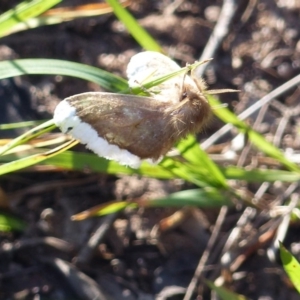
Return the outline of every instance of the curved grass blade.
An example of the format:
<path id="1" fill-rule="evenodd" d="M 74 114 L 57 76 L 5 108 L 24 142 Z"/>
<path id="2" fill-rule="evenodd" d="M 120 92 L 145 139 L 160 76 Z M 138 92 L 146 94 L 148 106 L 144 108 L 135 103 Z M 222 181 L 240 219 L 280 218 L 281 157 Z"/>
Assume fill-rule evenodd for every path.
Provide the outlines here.
<path id="1" fill-rule="evenodd" d="M 128 85 L 126 80 L 112 74 L 101 69 L 94 67 L 78 63 L 61 60 L 49 59 L 21 59 L 17 60 L 6 61 L 0 62 L 0 79 L 23 75 L 35 74 L 54 75 L 62 75 L 80 78 L 97 84 L 108 90 L 114 91 L 118 91 L 128 89 Z"/>
<path id="2" fill-rule="evenodd" d="M 35 121 L 26 121 L 14 123 L 4 124 L 0 124 L 0 130 L 8 130 L 13 129 L 26 127 L 33 126 L 46 122 L 48 120 L 39 120 Z"/>
<path id="3" fill-rule="evenodd" d="M 150 199 L 135 201 L 139 206 L 154 207 L 180 207 L 188 205 L 200 207 L 205 208 L 210 207 L 220 207 L 224 205 L 231 206 L 232 204 L 230 194 L 225 190 L 209 187 L 198 189 L 186 190 L 174 193 L 168 196 L 163 198 L 154 199 L 148 200 Z"/>
<path id="4" fill-rule="evenodd" d="M 0 155 L 2 155 L 11 149 L 19 145 L 23 144 L 31 139 L 50 131 L 57 127 L 56 126 L 53 121 L 54 120 L 50 120 L 30 130 L 16 138 L 4 146 L 0 148 Z"/>
<path id="5" fill-rule="evenodd" d="M 77 6 L 67 7 L 61 7 L 49 10 L 42 15 L 38 17 L 28 19 L 26 22 L 22 22 L 18 23 L 6 33 L 6 35 L 21 31 L 38 27 L 57 24 L 61 24 L 63 22 L 67 22 L 77 18 L 81 18 L 101 15 L 109 13 L 113 11 L 111 7 L 105 3 L 94 3 L 92 4 L 86 4 Z M 129 1 L 125 1 L 120 4 L 125 7 L 129 5 Z"/>
<path id="6" fill-rule="evenodd" d="M 228 187 L 226 180 L 223 174 L 220 170 L 218 166 L 213 162 L 206 152 L 201 149 L 197 141 L 194 136 L 190 135 L 187 138 L 182 140 L 177 146 L 178 149 L 183 157 L 193 166 L 194 173 L 203 175 L 200 177 L 206 178 L 210 185 L 217 187 L 221 187 L 226 188 Z"/>
<path id="7" fill-rule="evenodd" d="M 62 75 L 80 78 L 97 84 L 110 91 L 128 93 L 132 91 L 135 94 L 143 93 L 143 89 L 152 87 L 160 84 L 169 79 L 185 73 L 192 67 L 196 67 L 204 62 L 197 62 L 193 65 L 182 68 L 179 70 L 143 84 L 143 87 L 137 87 L 130 89 L 128 87 L 127 81 L 124 79 L 98 68 L 78 63 L 61 60 L 49 59 L 20 59 L 18 60 L 4 61 L 0 63 L 0 79 L 23 75 L 35 75 L 39 74 L 44 75 Z"/>
<path id="8" fill-rule="evenodd" d="M 142 47 L 147 50 L 155 51 L 159 52 L 163 52 L 159 44 L 150 36 L 146 30 L 142 28 L 133 16 L 124 8 L 122 6 L 117 0 L 106 0 L 106 2 L 110 4 L 113 9 L 114 12 L 118 19 L 125 25 L 127 29 L 139 44 Z"/>
<path id="9" fill-rule="evenodd" d="M 173 174 L 174 178 L 180 178 L 192 183 L 200 187 L 203 187 L 210 186 L 210 180 L 207 176 L 203 176 L 203 174 L 198 172 L 198 169 L 194 168 L 191 164 L 174 159 L 170 157 L 167 157 L 163 159 L 163 160 L 160 164 L 160 165 Z"/>
<path id="10" fill-rule="evenodd" d="M 216 189 L 207 188 L 205 189 L 187 190 L 171 194 L 165 198 L 145 200 L 133 200 L 128 202 L 122 201 L 114 201 L 96 206 L 72 216 L 72 220 L 80 221 L 92 217 L 97 216 L 101 216 L 117 212 L 123 210 L 128 207 L 134 208 L 141 207 L 172 207 L 195 206 L 204 208 L 219 207 L 223 205 L 232 205 L 230 199 L 223 195 L 220 191 Z"/>
<path id="11" fill-rule="evenodd" d="M 41 162 L 47 159 L 65 151 L 79 143 L 75 140 L 72 140 L 60 146 L 48 151 L 44 153 L 35 154 L 30 156 L 25 157 L 5 164 L 0 166 L 0 175 L 1 175 L 19 170 L 30 166 Z"/>
<path id="12" fill-rule="evenodd" d="M 0 38 L 10 33 L 11 29 L 16 25 L 29 19 L 39 15 L 60 2 L 62 0 L 33 0 L 31 1 L 26 1 L 22 2 L 12 9 L 4 13 L 0 17 Z M 30 28 L 28 24 L 27 23 L 27 28 Z"/>

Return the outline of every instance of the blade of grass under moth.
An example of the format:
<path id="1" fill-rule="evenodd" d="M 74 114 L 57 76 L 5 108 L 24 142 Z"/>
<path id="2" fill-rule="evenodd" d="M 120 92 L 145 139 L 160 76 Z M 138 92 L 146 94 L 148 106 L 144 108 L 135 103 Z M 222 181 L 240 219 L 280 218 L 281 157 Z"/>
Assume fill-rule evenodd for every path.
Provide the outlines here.
<path id="1" fill-rule="evenodd" d="M 62 75 L 80 78 L 97 84 L 108 90 L 114 91 L 118 91 L 127 89 L 128 85 L 126 80 L 120 77 L 114 75 L 101 69 L 94 67 L 78 63 L 61 60 L 49 59 L 21 59 L 17 60 L 6 61 L 0 62 L 0 79 L 23 75 L 33 74 L 56 75 Z"/>
<path id="2" fill-rule="evenodd" d="M 136 174 L 147 177 L 163 179 L 168 179 L 181 178 L 180 174 L 174 174 L 177 172 L 172 172 L 172 168 L 168 169 L 168 165 L 164 167 L 160 165 L 151 165 L 147 163 L 143 163 L 139 169 L 133 169 L 122 166 L 113 161 L 108 161 L 91 153 L 82 153 L 71 151 L 66 151 L 39 163 L 43 165 L 50 165 L 61 169 L 81 171 L 85 171 L 88 170 L 92 172 L 97 172 L 111 174 L 120 174 L 129 175 Z M 259 170 L 261 169 L 247 170 L 231 166 L 226 168 L 220 168 L 226 179 L 232 179 L 243 180 L 249 182 L 273 182 L 279 180 L 285 182 L 296 182 L 300 180 L 300 175 L 296 172 L 277 170 Z M 1 157 L 0 162 L 6 163 L 16 159 L 21 156 L 22 158 L 22 154 L 14 155 L 16 154 L 8 154 Z M 196 185 L 203 186 L 207 186 L 203 180 L 199 185 L 199 178 Z M 173 159 L 167 158 L 171 160 L 167 164 L 172 164 Z M 189 179 L 189 177 L 185 174 L 183 177 Z M 188 168 L 192 168 L 194 166 L 188 166 Z"/>
<path id="3" fill-rule="evenodd" d="M 226 123 L 230 123 L 234 125 L 239 131 L 247 135 L 249 139 L 259 150 L 273 158 L 277 160 L 288 169 L 296 172 L 300 172 L 300 168 L 295 164 L 286 159 L 283 153 L 276 147 L 269 142 L 261 135 L 243 122 L 243 121 L 239 120 L 237 116 L 228 109 L 224 107 L 221 107 L 221 103 L 211 96 L 207 95 L 208 100 L 212 106 L 219 106 L 218 110 L 214 110 L 214 114 L 219 118 Z"/>
<path id="4" fill-rule="evenodd" d="M 16 25 L 21 22 L 24 22 L 29 19 L 39 15 L 60 2 L 62 0 L 34 0 L 30 1 L 24 1 L 22 2 L 12 9 L 0 15 L 0 38 L 10 33 L 10 30 Z"/>
<path id="5" fill-rule="evenodd" d="M 0 175 L 1 175 L 19 170 L 30 166 L 41 162 L 47 159 L 65 151 L 78 144 L 78 141 L 74 140 L 72 140 L 68 142 L 55 148 L 43 153 L 36 154 L 29 156 L 4 164 L 0 166 Z"/>
<path id="6" fill-rule="evenodd" d="M 93 154 L 79 153 L 68 151 L 69 152 L 62 153 L 55 157 L 53 157 L 43 163 L 44 164 L 52 164 L 61 168 L 77 170 L 87 170 L 112 174 L 137 174 L 150 177 L 164 179 L 181 178 L 200 186 L 207 186 L 207 182 L 200 182 L 195 175 L 190 173 L 188 168 L 179 162 L 174 161 L 170 158 L 166 158 L 158 165 L 152 165 L 145 162 L 141 165 L 139 169 L 133 169 L 120 165 L 114 161 L 109 161 Z"/>
<path id="7" fill-rule="evenodd" d="M 91 17 L 105 14 L 113 12 L 112 7 L 105 3 L 94 3 L 92 4 L 87 4 L 78 6 L 66 7 L 61 7 L 49 10 L 40 16 L 28 19 L 26 22 L 19 22 L 8 31 L 7 30 L 6 35 L 21 31 L 38 27 L 50 25 L 59 24 L 63 22 L 67 22 L 77 18 Z M 129 1 L 125 1 L 120 4 L 125 7 L 129 5 Z"/>
<path id="8" fill-rule="evenodd" d="M 280 243 L 280 257 L 283 264 L 283 266 L 285 270 L 298 292 L 300 293 L 300 265 L 297 259 Z"/>
<path id="9" fill-rule="evenodd" d="M 87 170 L 112 174 L 137 174 L 150 177 L 164 179 L 180 178 L 193 183 L 199 186 L 207 186 L 208 184 L 206 181 L 202 182 L 194 174 L 190 172 L 190 169 L 180 162 L 177 162 L 170 158 L 166 158 L 158 165 L 152 165 L 145 162 L 141 165 L 139 169 L 133 169 L 120 165 L 114 161 L 109 161 L 93 154 L 70 152 L 72 151 L 68 151 L 60 154 L 58 156 L 50 158 L 42 164 L 51 164 L 61 168 L 77 170 Z"/>
<path id="10" fill-rule="evenodd" d="M 125 26 L 130 33 L 139 44 L 142 47 L 147 50 L 155 51 L 159 52 L 163 52 L 160 46 L 149 34 L 145 29 L 141 27 L 134 17 L 116 0 L 106 0 L 106 2 L 110 4 L 110 5 L 113 9 L 114 13 L 117 17 Z"/>
<path id="11" fill-rule="evenodd" d="M 205 178 L 209 179 L 211 185 L 226 188 L 228 187 L 226 180 L 223 174 L 220 170 L 218 166 L 213 162 L 206 152 L 201 149 L 197 141 L 194 136 L 190 135 L 187 138 L 182 140 L 177 146 L 178 149 L 183 157 L 190 163 L 197 166 L 196 170 L 201 174 L 203 174 Z"/>
<path id="12" fill-rule="evenodd" d="M 50 120 L 34 128 L 33 128 L 25 133 L 14 139 L 4 146 L 3 145 L 0 149 L 0 155 L 2 155 L 12 148 L 17 146 L 23 144 L 29 140 L 52 130 L 57 127 L 56 126 L 53 121 L 54 120 Z"/>
<path id="13" fill-rule="evenodd" d="M 52 165 L 56 166 L 60 168 L 71 170 L 89 170 L 94 172 L 98 172 L 112 174 L 123 174 L 127 175 L 136 174 L 157 178 L 165 179 L 174 178 L 174 175 L 169 171 L 158 165 L 151 165 L 144 162 L 139 169 L 133 169 L 120 165 L 114 161 L 109 161 L 103 158 L 99 157 L 94 154 L 90 153 L 83 153 L 71 151 L 67 151 L 58 155 L 50 158 L 41 164 L 48 165 Z"/>

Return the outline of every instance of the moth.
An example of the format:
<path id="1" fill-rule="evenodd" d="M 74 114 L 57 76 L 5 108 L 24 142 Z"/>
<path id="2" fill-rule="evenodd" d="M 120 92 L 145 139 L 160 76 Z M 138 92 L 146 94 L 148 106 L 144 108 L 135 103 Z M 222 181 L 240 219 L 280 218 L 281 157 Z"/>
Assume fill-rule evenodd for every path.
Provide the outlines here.
<path id="1" fill-rule="evenodd" d="M 149 90 L 151 94 L 149 97 L 101 92 L 89 92 L 68 97 L 58 104 L 54 113 L 54 121 L 63 133 L 68 133 L 98 155 L 133 168 L 138 168 L 142 160 L 149 159 L 153 162 L 158 162 L 171 148 L 175 142 L 191 133 L 197 133 L 208 123 L 213 112 L 205 96 L 206 86 L 202 83 L 197 83 L 188 76 L 180 75 L 169 80 Z M 127 68 L 127 73 L 129 80 L 129 86 L 133 87 L 140 84 L 149 77 L 153 79 L 180 69 L 178 65 L 169 58 L 159 53 L 146 51 L 132 57 Z"/>

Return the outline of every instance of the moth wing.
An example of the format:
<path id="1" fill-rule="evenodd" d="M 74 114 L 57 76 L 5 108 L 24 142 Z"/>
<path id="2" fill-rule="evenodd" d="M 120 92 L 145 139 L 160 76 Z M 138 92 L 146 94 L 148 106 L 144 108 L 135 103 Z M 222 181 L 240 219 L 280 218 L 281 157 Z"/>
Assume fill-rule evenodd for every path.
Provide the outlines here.
<path id="1" fill-rule="evenodd" d="M 136 54 L 132 57 L 127 67 L 127 72 L 128 82 L 130 87 L 134 87 L 142 85 L 145 83 L 168 74 L 179 70 L 180 69 L 179 65 L 168 57 L 164 55 L 157 52 L 147 51 Z M 181 93 L 184 77 L 184 75 L 179 75 L 168 80 L 159 85 L 148 90 L 154 94 L 153 97 L 160 101 L 171 101 L 174 103 L 178 103 L 180 99 L 180 91 Z"/>
<path id="2" fill-rule="evenodd" d="M 142 158 L 152 158 L 156 159 L 167 152 L 171 146 L 165 144 L 167 138 L 165 130 L 166 126 L 165 122 L 164 111 L 171 104 L 160 102 L 153 98 L 107 93 L 85 93 L 70 97 L 66 99 L 70 106 L 76 109 L 76 115 L 81 121 L 90 125 L 97 131 L 98 135 L 111 144 L 116 145 L 122 149 L 125 149 Z"/>

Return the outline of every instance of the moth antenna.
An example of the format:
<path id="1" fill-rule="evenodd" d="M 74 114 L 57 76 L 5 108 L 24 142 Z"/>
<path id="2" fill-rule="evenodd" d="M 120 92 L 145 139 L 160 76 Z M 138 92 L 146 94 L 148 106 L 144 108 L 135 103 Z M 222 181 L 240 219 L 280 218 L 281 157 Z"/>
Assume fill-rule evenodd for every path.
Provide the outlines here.
<path id="1" fill-rule="evenodd" d="M 190 67 L 190 71 L 192 71 L 196 69 L 198 68 L 196 67 L 200 67 L 199 66 L 209 62 L 214 59 L 212 58 L 208 58 L 210 59 L 206 59 L 200 62 L 196 61 L 194 62 L 197 63 L 197 66 L 193 68 L 193 66 L 192 68 L 193 64 L 191 65 L 192 64 L 187 64 L 187 67 L 191 66 Z"/>

